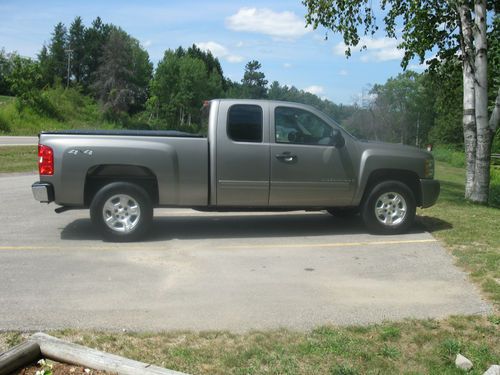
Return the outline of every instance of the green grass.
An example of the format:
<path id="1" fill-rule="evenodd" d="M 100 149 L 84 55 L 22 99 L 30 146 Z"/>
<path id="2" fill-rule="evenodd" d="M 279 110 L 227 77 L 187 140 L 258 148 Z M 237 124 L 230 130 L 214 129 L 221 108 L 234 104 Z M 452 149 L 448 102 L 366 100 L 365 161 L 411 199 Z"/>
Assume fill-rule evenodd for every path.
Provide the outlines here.
<path id="1" fill-rule="evenodd" d="M 458 265 L 470 273 L 472 280 L 479 284 L 485 295 L 489 297 L 496 306 L 500 308 L 500 188 L 500 169 L 492 167 L 492 175 L 490 187 L 490 206 L 482 206 L 469 203 L 464 198 L 464 185 L 465 173 L 463 168 L 454 167 L 447 163 L 436 162 L 436 178 L 441 181 L 441 193 L 437 204 L 430 208 L 418 211 L 420 221 L 432 232 L 435 237 L 442 241 L 452 254 L 456 257 Z M 458 155 L 452 155 L 453 160 L 458 160 Z"/>
<path id="2" fill-rule="evenodd" d="M 454 366 L 455 355 L 459 352 L 471 359 L 475 367 L 469 374 L 481 374 L 491 365 L 500 361 L 499 331 L 498 317 L 451 317 L 444 320 L 407 320 L 402 322 L 356 327 L 320 327 L 308 332 L 281 330 L 235 334 L 227 332 L 178 332 L 144 333 L 99 332 L 75 330 L 55 331 L 50 334 L 70 341 L 145 362 L 193 374 L 464 374 Z M 0 350 L 13 346 L 26 338 L 27 334 L 15 332 L 0 333 Z"/>
<path id="3" fill-rule="evenodd" d="M 25 172 L 38 172 L 37 159 L 37 146 L 6 146 L 4 147 L 0 147 L 0 173 Z"/>
<path id="4" fill-rule="evenodd" d="M 0 95 L 0 106 L 4 104 L 6 104 L 13 101 L 15 97 L 7 96 Z"/>
<path id="5" fill-rule="evenodd" d="M 97 104 L 89 97 L 82 94 L 75 89 L 65 89 L 61 87 L 57 87 L 43 91 L 43 96 L 47 101 L 51 108 L 52 116 L 39 113 L 30 108 L 19 108 L 15 98 L 10 97 L 0 96 L 0 135 L 36 135 L 43 130 L 48 131 L 66 129 L 112 129 L 114 125 L 103 120 L 101 112 Z"/>

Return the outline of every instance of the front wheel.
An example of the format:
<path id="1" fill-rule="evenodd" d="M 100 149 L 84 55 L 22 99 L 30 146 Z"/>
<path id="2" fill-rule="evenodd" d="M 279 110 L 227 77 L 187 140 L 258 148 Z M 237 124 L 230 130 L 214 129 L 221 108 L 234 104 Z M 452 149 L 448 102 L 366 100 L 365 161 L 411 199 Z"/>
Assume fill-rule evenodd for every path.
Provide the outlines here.
<path id="1" fill-rule="evenodd" d="M 372 189 L 364 203 L 362 209 L 362 217 L 365 224 L 370 231 L 381 234 L 398 234 L 406 232 L 413 225 L 416 211 L 416 203 L 414 195 L 407 185 L 397 181 L 387 181 L 378 184 Z"/>
<path id="2" fill-rule="evenodd" d="M 93 223 L 107 239 L 119 242 L 134 241 L 143 236 L 149 227 L 153 216 L 153 208 L 149 196 L 141 187 L 131 183 L 121 182 L 115 182 L 106 185 L 98 191 L 91 203 L 90 210 L 91 219 Z"/>

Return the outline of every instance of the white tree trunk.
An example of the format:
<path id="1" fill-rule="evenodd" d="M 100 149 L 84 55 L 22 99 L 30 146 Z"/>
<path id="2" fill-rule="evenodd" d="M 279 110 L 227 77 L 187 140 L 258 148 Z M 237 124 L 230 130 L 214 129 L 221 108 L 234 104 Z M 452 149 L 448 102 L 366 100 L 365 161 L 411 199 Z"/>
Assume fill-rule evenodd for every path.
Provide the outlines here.
<path id="1" fill-rule="evenodd" d="M 473 191 L 476 161 L 476 128 L 475 105 L 475 91 L 473 62 L 473 53 L 474 55 L 471 15 L 471 9 L 465 5 L 461 5 L 458 9 L 460 15 L 460 19 L 462 35 L 462 41 L 461 45 L 463 64 L 463 125 L 464 141 L 466 161 L 466 173 L 465 196 L 468 200 L 471 196 Z"/>
<path id="2" fill-rule="evenodd" d="M 477 133 L 477 143 L 475 163 L 475 172 L 473 190 L 469 200 L 474 202 L 487 204 L 489 195 L 490 169 L 490 158 L 492 138 L 493 135 L 489 127 L 488 120 L 488 90 L 487 67 L 487 50 L 486 17 L 486 0 L 475 0 L 474 6 L 475 20 L 475 25 L 473 33 L 475 48 L 475 113 Z"/>

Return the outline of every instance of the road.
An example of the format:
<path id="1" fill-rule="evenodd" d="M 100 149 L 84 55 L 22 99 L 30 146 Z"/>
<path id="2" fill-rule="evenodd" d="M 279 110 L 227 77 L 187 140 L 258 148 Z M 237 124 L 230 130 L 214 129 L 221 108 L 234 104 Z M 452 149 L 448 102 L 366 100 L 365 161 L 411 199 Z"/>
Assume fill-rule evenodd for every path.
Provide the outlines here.
<path id="1" fill-rule="evenodd" d="M 18 136 L 0 136 L 0 147 L 5 146 L 26 146 L 37 145 L 38 143 L 38 137 Z"/>
<path id="2" fill-rule="evenodd" d="M 4 175 L 0 180 L 0 194 L 2 201 L 0 239 L 0 330 L 42 330 L 67 328 L 148 330 L 230 330 L 236 332 L 284 327 L 303 330 L 325 324 L 361 324 L 408 318 L 438 318 L 453 314 L 489 313 L 493 309 L 480 296 L 465 274 L 453 265 L 453 260 L 432 236 L 418 228 L 409 234 L 398 236 L 374 236 L 366 233 L 359 219 L 339 220 L 323 213 L 303 213 L 238 214 L 199 213 L 183 209 L 158 209 L 150 237 L 145 242 L 121 244 L 103 242 L 93 230 L 85 210 L 54 214 L 54 205 L 42 205 L 32 199 L 29 185 L 36 179 L 35 175 Z"/>

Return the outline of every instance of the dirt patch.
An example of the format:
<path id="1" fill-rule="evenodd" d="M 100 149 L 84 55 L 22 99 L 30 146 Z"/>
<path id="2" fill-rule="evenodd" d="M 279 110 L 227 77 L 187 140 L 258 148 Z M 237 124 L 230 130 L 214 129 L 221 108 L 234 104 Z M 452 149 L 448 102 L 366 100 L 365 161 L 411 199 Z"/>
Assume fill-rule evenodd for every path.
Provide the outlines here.
<path id="1" fill-rule="evenodd" d="M 115 374 L 107 372 L 89 369 L 84 367 L 54 362 L 49 362 L 52 366 L 51 373 L 53 375 L 109 375 Z M 13 375 L 35 375 L 37 371 L 43 370 L 43 367 L 37 364 L 32 365 L 12 374 Z"/>

